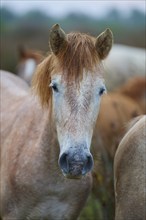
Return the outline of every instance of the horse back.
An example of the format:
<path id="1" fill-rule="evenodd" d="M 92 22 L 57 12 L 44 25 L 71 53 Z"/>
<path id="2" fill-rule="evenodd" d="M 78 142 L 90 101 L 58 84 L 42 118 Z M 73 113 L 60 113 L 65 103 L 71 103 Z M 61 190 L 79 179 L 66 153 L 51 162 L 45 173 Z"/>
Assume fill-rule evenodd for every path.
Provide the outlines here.
<path id="1" fill-rule="evenodd" d="M 0 100 L 1 104 L 1 140 L 2 138 L 1 142 L 8 134 L 8 131 L 13 123 L 17 115 L 18 110 L 23 102 L 26 98 L 28 95 L 29 88 L 27 84 L 22 80 L 18 77 L 13 74 L 2 70 L 1 72 L 0 70 L 1 82 L 0 84 L 1 92 Z"/>

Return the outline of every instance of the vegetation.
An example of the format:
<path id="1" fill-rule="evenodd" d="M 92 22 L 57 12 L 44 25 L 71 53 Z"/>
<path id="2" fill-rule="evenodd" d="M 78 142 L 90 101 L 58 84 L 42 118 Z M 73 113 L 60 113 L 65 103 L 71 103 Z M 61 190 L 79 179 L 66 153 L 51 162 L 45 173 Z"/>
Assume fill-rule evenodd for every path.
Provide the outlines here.
<path id="1" fill-rule="evenodd" d="M 65 17 L 59 18 L 58 19 L 47 15 L 39 11 L 31 11 L 21 16 L 14 13 L 5 8 L 0 8 L 1 18 L 1 46 L 0 50 L 1 54 L 1 68 L 14 72 L 15 72 L 17 61 L 18 63 L 18 54 L 17 49 L 19 45 L 24 45 L 33 49 L 37 49 L 46 52 L 49 50 L 47 45 L 48 39 L 48 32 L 50 27 L 55 23 L 59 23 L 63 28 L 66 32 L 73 31 L 80 31 L 92 34 L 92 35 L 96 36 L 106 28 L 110 27 L 114 33 L 115 43 L 118 43 L 130 45 L 138 47 L 145 47 L 145 14 L 139 11 L 134 10 L 129 17 L 125 17 L 114 9 L 109 12 L 106 16 L 101 18 L 97 18 L 89 17 L 83 14 L 72 13 Z"/>

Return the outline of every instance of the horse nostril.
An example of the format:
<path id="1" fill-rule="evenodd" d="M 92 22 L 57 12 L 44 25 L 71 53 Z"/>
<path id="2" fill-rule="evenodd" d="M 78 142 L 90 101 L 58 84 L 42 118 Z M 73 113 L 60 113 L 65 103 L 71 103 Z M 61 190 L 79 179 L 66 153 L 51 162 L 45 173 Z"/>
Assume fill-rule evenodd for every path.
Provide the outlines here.
<path id="1" fill-rule="evenodd" d="M 63 153 L 59 159 L 59 161 L 58 162 L 61 169 L 65 174 L 67 174 L 69 170 L 69 167 L 67 157 L 67 153 Z"/>
<path id="2" fill-rule="evenodd" d="M 93 166 L 93 158 L 91 154 L 88 156 L 87 157 L 87 161 L 83 169 L 82 174 L 83 175 L 84 175 L 90 171 L 91 171 L 91 170 Z"/>
<path id="3" fill-rule="evenodd" d="M 79 154 L 75 154 L 69 153 L 71 154 L 66 153 L 62 153 L 60 157 L 58 162 L 61 169 L 64 175 L 69 178 L 78 177 L 82 175 L 84 175 L 90 171 L 92 171 L 91 170 L 93 166 L 93 159 L 91 154 L 90 153 L 86 154 L 87 153 L 83 154 L 77 153 Z"/>

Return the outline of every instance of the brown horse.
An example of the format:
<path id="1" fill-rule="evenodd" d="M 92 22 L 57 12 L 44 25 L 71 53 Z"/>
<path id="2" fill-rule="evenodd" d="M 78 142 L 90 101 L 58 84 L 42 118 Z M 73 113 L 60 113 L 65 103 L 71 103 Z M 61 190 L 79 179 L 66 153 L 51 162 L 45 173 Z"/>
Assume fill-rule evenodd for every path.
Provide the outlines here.
<path id="1" fill-rule="evenodd" d="M 125 125 L 133 118 L 146 112 L 146 96 L 145 98 L 146 90 L 146 79 L 143 77 L 135 77 L 133 78 L 128 80 L 125 84 L 121 86 L 117 89 L 116 90 L 105 95 L 101 101 L 101 105 L 98 119 L 96 125 L 96 142 L 98 147 L 100 145 L 106 149 L 109 154 L 111 158 L 114 158 L 115 153 L 119 143 L 126 131 L 126 127 Z"/>
<path id="2" fill-rule="evenodd" d="M 17 66 L 17 75 L 21 77 L 23 79 L 30 85 L 31 85 L 31 83 L 33 75 L 34 74 L 38 64 L 42 61 L 43 57 L 43 56 L 42 52 L 32 50 L 24 48 L 25 47 L 21 47 L 23 46 L 19 47 L 19 62 Z"/>
<path id="3" fill-rule="evenodd" d="M 126 131 L 126 127 L 125 126 L 129 120 L 130 121 L 133 118 L 137 116 L 142 114 L 143 112 L 138 104 L 132 99 L 131 98 L 115 92 L 111 92 L 106 95 L 104 95 L 101 101 L 99 116 L 97 120 L 95 131 L 96 141 L 94 142 L 98 145 L 97 146 L 96 150 L 101 146 L 100 148 L 104 147 L 112 159 L 113 159 L 118 145 L 121 139 Z"/>
<path id="4" fill-rule="evenodd" d="M 115 220 L 144 220 L 146 216 L 146 196 L 145 192 L 146 186 L 146 162 L 145 164 L 146 158 L 146 116 L 142 116 L 132 122 L 132 126 L 128 132 L 125 135 L 119 145 L 115 156 L 114 163 L 114 175 L 115 195 L 116 203 Z"/>
<path id="5" fill-rule="evenodd" d="M 91 179 L 90 172 L 93 166 L 93 160 L 90 151 L 90 145 L 94 126 L 99 110 L 101 97 L 105 90 L 104 82 L 102 76 L 102 61 L 108 54 L 112 46 L 112 32 L 108 29 L 96 38 L 96 39 L 85 34 L 73 33 L 66 35 L 59 25 L 54 25 L 50 32 L 50 44 L 52 52 L 38 67 L 33 80 L 33 86 L 34 92 L 38 95 L 39 100 L 30 94 L 25 86 L 20 87 L 14 75 L 10 86 L 9 74 L 3 72 L 2 77 L 2 111 L 1 115 L 2 123 L 2 150 L 1 175 L 3 178 L 1 184 L 1 215 L 4 220 L 9 219 L 36 219 L 60 220 L 64 219 L 73 220 L 77 218 L 88 197 L 91 186 Z"/>
<path id="6" fill-rule="evenodd" d="M 139 76 L 135 76 L 137 77 L 134 77 L 128 80 L 125 84 L 120 86 L 120 87 L 115 90 L 116 91 L 121 94 L 125 95 L 131 98 L 139 104 L 144 114 L 145 112 L 146 114 L 146 77 Z"/>
<path id="7" fill-rule="evenodd" d="M 104 95 L 101 101 L 100 110 L 96 125 L 94 132 L 92 143 L 92 152 L 94 156 L 94 164 L 95 162 L 94 168 L 92 172 L 93 180 L 93 191 L 95 197 L 99 200 L 100 198 L 100 203 L 103 210 L 102 213 L 104 213 L 104 219 L 114 219 L 114 198 L 113 175 L 113 160 L 119 143 L 126 131 L 126 125 L 128 121 L 137 116 L 142 114 L 142 111 L 139 105 L 131 98 L 115 92 L 111 92 L 113 93 L 108 93 Z"/>

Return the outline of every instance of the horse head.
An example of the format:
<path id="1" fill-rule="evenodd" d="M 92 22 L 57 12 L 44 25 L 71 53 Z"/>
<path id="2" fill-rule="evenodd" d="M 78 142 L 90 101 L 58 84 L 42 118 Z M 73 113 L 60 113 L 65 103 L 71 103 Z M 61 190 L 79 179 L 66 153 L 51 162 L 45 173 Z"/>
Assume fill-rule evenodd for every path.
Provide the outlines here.
<path id="1" fill-rule="evenodd" d="M 93 131 L 100 107 L 100 102 L 102 95 L 106 90 L 102 76 L 103 69 L 102 60 L 107 56 L 111 49 L 113 36 L 111 31 L 107 29 L 96 38 L 96 39 L 86 34 L 76 33 L 65 34 L 58 24 L 55 24 L 50 31 L 50 35 L 49 42 L 52 53 L 39 65 L 33 80 L 34 89 L 40 98 L 42 105 L 48 108 L 48 105 L 51 104 L 54 121 L 57 131 L 57 135 L 60 148 L 59 165 L 64 175 L 69 178 L 80 178 L 91 170 L 93 166 L 93 158 L 90 152 L 90 148 Z"/>

